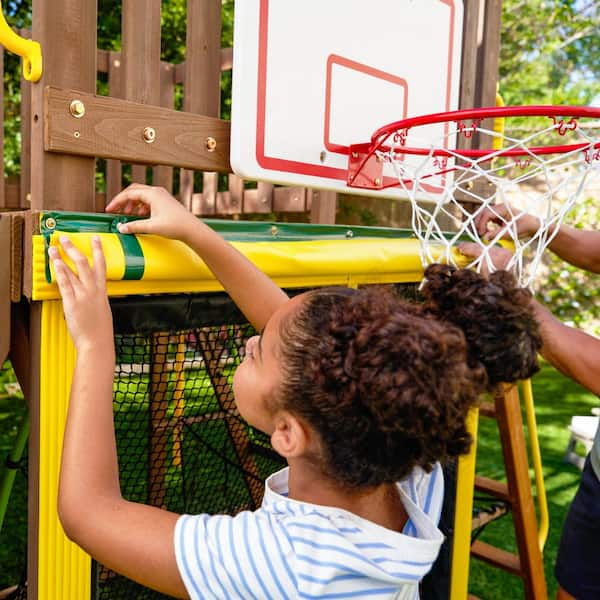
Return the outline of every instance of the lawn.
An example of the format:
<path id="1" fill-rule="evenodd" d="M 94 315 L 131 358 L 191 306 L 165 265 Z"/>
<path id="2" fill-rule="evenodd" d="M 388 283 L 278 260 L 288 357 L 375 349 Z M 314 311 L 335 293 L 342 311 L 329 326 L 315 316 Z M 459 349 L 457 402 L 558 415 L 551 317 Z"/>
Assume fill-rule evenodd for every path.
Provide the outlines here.
<path id="1" fill-rule="evenodd" d="M 562 522 L 579 480 L 579 470 L 562 462 L 568 438 L 567 426 L 573 414 L 588 415 L 592 407 L 598 406 L 598 399 L 558 373 L 546 364 L 534 380 L 534 390 L 539 434 L 550 514 L 550 532 L 545 551 L 545 564 L 550 598 L 555 594 L 555 583 L 552 573 Z M 17 581 L 20 577 L 25 555 L 26 497 L 25 477 L 18 475 L 11 499 L 4 527 L 0 534 L 0 590 Z M 485 600 L 505 599 L 516 600 L 523 597 L 522 585 L 519 579 L 476 561 L 471 562 L 470 591 Z M 492 477 L 503 478 L 503 466 L 495 422 L 481 419 L 478 446 L 478 473 Z M 4 381 L 0 379 L 0 456 L 3 462 L 10 449 L 17 431 L 19 420 L 24 413 L 24 403 L 22 399 L 4 394 Z M 511 517 L 506 517 L 488 526 L 480 538 L 509 550 L 515 549 Z M 13 376 L 4 370 L 2 377 L 10 381 Z"/>

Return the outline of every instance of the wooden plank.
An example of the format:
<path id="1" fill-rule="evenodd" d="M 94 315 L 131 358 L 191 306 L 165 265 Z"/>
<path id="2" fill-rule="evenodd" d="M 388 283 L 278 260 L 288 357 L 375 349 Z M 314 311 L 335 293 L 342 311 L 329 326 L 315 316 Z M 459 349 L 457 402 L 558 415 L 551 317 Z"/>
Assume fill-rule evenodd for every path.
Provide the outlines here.
<path id="1" fill-rule="evenodd" d="M 229 157 L 230 123 L 218 119 L 117 99 L 86 94 L 71 90 L 48 88 L 46 92 L 46 109 L 47 121 L 45 147 L 47 151 L 118 159 L 126 162 L 180 166 L 192 169 L 230 172 Z M 80 100 L 85 106 L 85 115 L 79 119 L 72 117 L 68 109 L 74 99 Z M 144 139 L 144 130 L 150 126 L 155 132 L 154 142 L 148 144 Z M 210 137 L 215 140 L 216 146 L 212 150 L 208 148 L 206 140 Z"/>
<path id="2" fill-rule="evenodd" d="M 279 187 L 274 189 L 273 208 L 273 212 L 304 212 L 306 209 L 306 188 L 296 187 Z"/>
<path id="3" fill-rule="evenodd" d="M 488 418 L 496 418 L 495 406 L 494 403 L 482 401 L 479 406 L 479 415 Z"/>
<path id="4" fill-rule="evenodd" d="M 11 311 L 10 300 L 11 294 L 10 290 L 11 286 L 11 220 L 9 214 L 4 214 L 0 213 L 0 333 L 0 365 L 2 365 L 8 356 L 10 345 L 11 318 L 10 315 Z"/>
<path id="5" fill-rule="evenodd" d="M 521 567 L 518 555 L 516 555 L 476 539 L 471 546 L 471 552 L 472 556 L 494 566 L 499 567 L 508 572 L 518 576 L 521 576 Z M 538 599 L 548 597 L 546 596 L 539 596 Z"/>
<path id="6" fill-rule="evenodd" d="M 531 600 L 548 597 L 541 551 L 539 547 L 536 512 L 532 494 L 527 450 L 525 442 L 518 389 L 514 386 L 507 386 L 504 392 L 496 395 L 495 400 L 509 493 L 511 498 L 513 519 L 526 597 Z"/>
<path id="7" fill-rule="evenodd" d="M 20 192 L 18 205 L 22 208 L 29 208 L 31 204 L 31 142 L 32 120 L 32 83 L 24 79 L 21 73 L 21 104 L 20 108 L 21 122 L 20 181 Z"/>
<path id="8" fill-rule="evenodd" d="M 495 102 L 497 89 L 500 47 L 500 37 L 502 5 L 502 0 L 487 0 L 485 3 L 485 14 L 483 22 L 483 35 L 478 63 L 477 88 L 478 92 L 477 103 L 478 106 L 495 106 Z"/>
<path id="9" fill-rule="evenodd" d="M 311 215 L 310 219 L 312 223 L 334 224 L 335 222 L 337 203 L 337 195 L 334 191 L 318 190 L 312 190 L 311 194 Z"/>
<path id="10" fill-rule="evenodd" d="M 33 36 L 41 45 L 44 50 L 44 68 L 41 80 L 32 87 L 31 182 L 31 209 L 58 209 L 85 212 L 93 210 L 95 197 L 95 159 L 82 156 L 63 155 L 46 152 L 44 144 L 45 119 L 44 102 L 44 90 L 46 85 L 55 85 L 66 88 L 74 88 L 93 95 L 96 89 L 96 52 L 97 0 L 53 0 L 52 4 L 45 0 L 33 0 Z"/>
<path id="11" fill-rule="evenodd" d="M 23 253 L 24 213 L 10 213 L 10 300 L 13 302 L 20 302 L 22 295 L 23 271 L 24 258 Z"/>
<path id="12" fill-rule="evenodd" d="M 160 89 L 160 105 L 165 108 L 174 109 L 175 93 L 175 82 L 174 77 L 175 67 L 169 63 L 163 62 L 161 64 Z M 159 186 L 163 187 L 172 193 L 173 189 L 173 168 L 168 166 L 160 165 L 153 168 L 153 184 Z"/>
<path id="13" fill-rule="evenodd" d="M 223 71 L 231 70 L 233 66 L 233 48 L 221 48 L 220 53 L 220 70 Z M 184 61 L 175 65 L 175 84 L 184 84 L 186 77 L 186 61 Z"/>
<path id="14" fill-rule="evenodd" d="M 484 476 L 475 476 L 475 489 L 486 493 L 506 502 L 510 502 L 511 500 L 507 484 Z"/>
<path id="15" fill-rule="evenodd" d="M 221 2 L 217 0 L 187 0 L 186 52 L 184 94 L 184 111 L 212 117 L 218 117 L 220 106 L 220 82 L 221 60 L 220 38 L 221 26 Z M 193 183 L 193 174 L 183 169 L 180 175 L 180 200 L 188 209 L 192 209 Z M 216 193 L 219 185 L 214 175 L 210 177 L 205 174 L 203 178 L 203 201 L 209 206 L 214 204 L 216 211 Z"/>
<path id="16" fill-rule="evenodd" d="M 160 0 L 124 0 L 122 7 L 122 55 L 123 69 L 122 82 L 123 98 L 143 104 L 160 105 L 160 45 L 161 41 L 160 30 L 161 4 Z M 131 178 L 132 182 L 146 184 L 146 169 L 133 164 Z"/>
<path id="17" fill-rule="evenodd" d="M 109 96 L 118 98 L 122 98 L 122 81 L 121 56 L 120 52 L 111 52 L 107 53 L 108 61 L 108 74 Z M 119 160 L 108 159 L 106 165 L 106 193 L 108 198 L 113 198 L 122 188 L 122 166 Z"/>
<path id="18" fill-rule="evenodd" d="M 273 211 L 272 207 L 274 192 L 274 185 L 266 182 L 258 182 L 256 190 L 245 190 L 244 192 L 242 212 L 246 213 L 268 213 Z"/>

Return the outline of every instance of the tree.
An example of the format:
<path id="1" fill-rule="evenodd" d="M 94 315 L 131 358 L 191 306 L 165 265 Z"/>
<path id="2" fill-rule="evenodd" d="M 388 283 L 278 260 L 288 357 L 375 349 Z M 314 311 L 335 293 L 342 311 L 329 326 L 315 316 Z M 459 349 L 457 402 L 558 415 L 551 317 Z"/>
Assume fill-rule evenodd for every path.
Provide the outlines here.
<path id="1" fill-rule="evenodd" d="M 503 0 L 500 63 L 500 90 L 506 104 L 588 104 L 600 96 L 600 38 L 597 33 L 600 20 L 600 0 Z"/>

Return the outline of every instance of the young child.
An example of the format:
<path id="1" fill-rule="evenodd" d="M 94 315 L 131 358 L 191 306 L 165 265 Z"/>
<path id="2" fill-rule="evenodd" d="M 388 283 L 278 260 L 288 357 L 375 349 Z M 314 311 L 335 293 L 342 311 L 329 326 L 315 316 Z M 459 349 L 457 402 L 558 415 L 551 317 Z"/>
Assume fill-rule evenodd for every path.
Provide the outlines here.
<path id="1" fill-rule="evenodd" d="M 245 358 L 234 374 L 233 391 L 241 416 L 271 436 L 272 447 L 287 460 L 289 467 L 268 478 L 262 508 L 235 516 L 181 515 L 124 500 L 120 493 L 112 411 L 114 352 L 111 314 L 106 292 L 104 259 L 99 239 L 93 240 L 93 265 L 65 238 L 61 247 L 74 263 L 76 274 L 61 260 L 57 247 L 49 250 L 64 305 L 65 317 L 77 354 L 63 447 L 58 506 L 60 519 L 68 536 L 104 565 L 161 592 L 183 598 L 417 598 L 419 582 L 435 560 L 444 537 L 436 527 L 444 490 L 439 461 L 467 452 L 471 441 L 464 422 L 468 411 L 482 391 L 535 373 L 539 338 L 530 307 L 530 293 L 516 288 L 508 273 L 496 273 L 488 280 L 475 273 L 435 264 L 426 271 L 425 304 L 410 304 L 381 289 L 328 288 L 308 292 L 291 299 L 243 256 L 163 190 L 134 184 L 113 198 L 106 210 L 151 217 L 120 225 L 121 233 L 151 233 L 182 240 L 199 254 L 261 335 L 248 340 Z"/>

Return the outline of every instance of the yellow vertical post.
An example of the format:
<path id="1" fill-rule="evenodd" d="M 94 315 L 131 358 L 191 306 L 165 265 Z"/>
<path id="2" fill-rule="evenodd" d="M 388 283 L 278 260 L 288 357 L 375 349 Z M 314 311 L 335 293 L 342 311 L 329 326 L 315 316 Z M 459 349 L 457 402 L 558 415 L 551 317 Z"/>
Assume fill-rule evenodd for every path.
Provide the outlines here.
<path id="1" fill-rule="evenodd" d="M 76 354 L 63 317 L 62 302 L 54 300 L 42 303 L 41 335 L 39 439 L 40 448 L 38 576 L 38 600 L 84 600 L 91 597 L 91 558 L 76 545 L 68 540 L 59 521 L 57 511 L 58 482 L 63 438 L 70 390 Z"/>
<path id="2" fill-rule="evenodd" d="M 470 557 L 472 512 L 473 508 L 473 498 L 475 479 L 476 454 L 478 421 L 479 412 L 477 408 L 472 408 L 467 419 L 467 427 L 473 438 L 473 443 L 469 453 L 460 457 L 458 461 L 454 526 L 454 539 L 452 551 L 451 583 L 450 600 L 466 600 L 468 593 L 469 565 Z"/>

